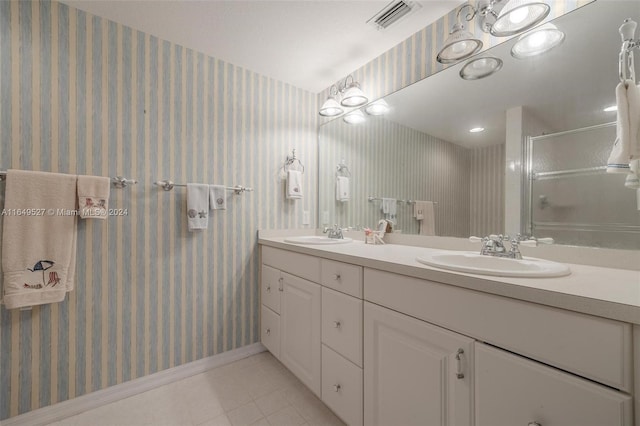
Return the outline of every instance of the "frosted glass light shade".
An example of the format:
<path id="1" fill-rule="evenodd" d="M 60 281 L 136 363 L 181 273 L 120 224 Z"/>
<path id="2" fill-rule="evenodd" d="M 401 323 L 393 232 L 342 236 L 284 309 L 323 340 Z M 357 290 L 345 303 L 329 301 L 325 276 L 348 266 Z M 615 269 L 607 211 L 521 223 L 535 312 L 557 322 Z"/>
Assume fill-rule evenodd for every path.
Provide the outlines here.
<path id="1" fill-rule="evenodd" d="M 501 59 L 493 57 L 483 57 L 474 59 L 473 59 L 466 63 L 459 73 L 460 77 L 466 80 L 478 80 L 489 76 L 497 72 L 502 68 L 503 62 Z"/>
<path id="2" fill-rule="evenodd" d="M 475 39 L 473 35 L 469 32 L 464 30 L 464 26 L 461 24 L 455 24 L 449 36 L 445 41 L 443 47 L 437 55 L 437 61 L 444 64 L 449 64 L 468 58 L 480 50 L 483 45 L 482 41 Z"/>
<path id="3" fill-rule="evenodd" d="M 361 110 L 356 110 L 354 111 L 349 113 L 343 117 L 343 119 L 346 123 L 351 124 L 358 124 L 363 123 L 366 119 L 364 115 Z"/>
<path id="4" fill-rule="evenodd" d="M 489 30 L 491 34 L 498 37 L 504 37 L 514 35 L 530 29 L 544 20 L 548 15 L 550 11 L 550 6 L 545 3 L 528 0 L 510 0 L 499 13 L 498 17 Z"/>
<path id="5" fill-rule="evenodd" d="M 547 52 L 561 44 L 564 41 L 565 35 L 562 31 L 558 30 L 555 25 L 548 23 L 539 28 L 520 36 L 518 40 L 513 46 L 511 50 L 511 55 L 518 59 L 522 59 L 542 54 Z"/>
<path id="6" fill-rule="evenodd" d="M 380 99 L 368 105 L 365 109 L 367 114 L 376 116 L 378 115 L 382 115 L 386 114 L 389 110 L 389 106 L 384 99 Z"/>
<path id="7" fill-rule="evenodd" d="M 320 109 L 319 114 L 323 116 L 331 117 L 339 115 L 345 111 L 343 109 L 333 96 L 330 96 L 324 103 Z"/>
<path id="8" fill-rule="evenodd" d="M 344 93 L 341 103 L 342 106 L 355 107 L 363 105 L 367 103 L 368 99 L 360 88 L 357 82 L 352 82 L 348 87 Z"/>

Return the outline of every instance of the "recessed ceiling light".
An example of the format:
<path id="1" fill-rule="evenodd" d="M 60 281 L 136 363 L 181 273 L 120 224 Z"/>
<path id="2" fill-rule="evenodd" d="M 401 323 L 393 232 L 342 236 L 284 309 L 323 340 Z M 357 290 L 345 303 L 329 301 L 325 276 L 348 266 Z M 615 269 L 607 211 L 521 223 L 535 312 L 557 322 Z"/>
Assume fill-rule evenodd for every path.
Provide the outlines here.
<path id="1" fill-rule="evenodd" d="M 472 128 L 468 131 L 471 133 L 474 133 L 481 132 L 485 130 L 483 127 L 474 127 L 476 128 Z"/>
<path id="2" fill-rule="evenodd" d="M 617 111 L 617 105 L 613 105 L 608 107 L 607 107 L 602 110 L 605 112 L 613 112 Z"/>

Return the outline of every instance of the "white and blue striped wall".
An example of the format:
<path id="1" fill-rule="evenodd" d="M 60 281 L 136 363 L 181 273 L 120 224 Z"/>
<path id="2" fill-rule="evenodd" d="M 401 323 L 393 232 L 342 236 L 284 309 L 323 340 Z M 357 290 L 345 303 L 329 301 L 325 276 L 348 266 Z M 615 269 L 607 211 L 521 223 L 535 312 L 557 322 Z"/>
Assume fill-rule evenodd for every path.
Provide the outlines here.
<path id="1" fill-rule="evenodd" d="M 10 168 L 108 176 L 121 175 L 139 180 L 140 184 L 121 190 L 113 189 L 109 206 L 128 210 L 128 215 L 101 221 L 80 221 L 76 288 L 62 303 L 37 307 L 30 311 L 0 309 L 0 420 L 258 341 L 258 268 L 256 230 L 300 227 L 304 210 L 316 212 L 317 95 L 56 2 L 44 1 L 0 1 L 0 170 Z M 207 231 L 192 234 L 186 229 L 184 188 L 163 192 L 151 183 L 164 178 L 180 182 L 240 184 L 255 188 L 255 192 L 231 197 L 227 211 L 212 212 Z M 278 170 L 293 148 L 308 168 L 303 178 L 307 197 L 297 202 L 286 201 Z"/>

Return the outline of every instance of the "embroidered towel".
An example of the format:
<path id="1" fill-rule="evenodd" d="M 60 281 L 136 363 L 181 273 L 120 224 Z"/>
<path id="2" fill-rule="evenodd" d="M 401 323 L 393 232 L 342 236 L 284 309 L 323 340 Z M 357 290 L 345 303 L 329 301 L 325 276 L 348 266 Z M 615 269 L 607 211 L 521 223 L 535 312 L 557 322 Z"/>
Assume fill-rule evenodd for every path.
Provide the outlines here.
<path id="1" fill-rule="evenodd" d="M 619 84 L 616 88 L 617 115 L 616 130 L 616 139 L 611 153 L 607 162 L 607 173 L 627 173 L 630 171 L 629 164 L 631 160 L 640 158 L 640 142 L 638 139 L 640 136 L 640 89 L 631 81 L 627 81 Z"/>
<path id="2" fill-rule="evenodd" d="M 300 171 L 292 170 L 287 171 L 286 192 L 286 199 L 299 199 L 303 198 L 302 186 L 302 174 Z"/>
<path id="3" fill-rule="evenodd" d="M 348 177 L 339 176 L 336 180 L 336 200 L 342 202 L 349 201 L 350 197 L 350 182 Z"/>
<path id="4" fill-rule="evenodd" d="M 209 197 L 210 203 L 210 209 L 215 210 L 226 210 L 227 206 L 226 198 L 227 194 L 226 187 L 221 185 L 209 185 L 210 193 Z"/>
<path id="5" fill-rule="evenodd" d="M 3 221 L 2 256 L 3 280 L 3 303 L 10 309 L 59 302 L 63 300 L 66 292 L 72 290 L 74 286 L 77 228 L 76 204 L 77 200 L 77 176 L 73 175 L 15 170 L 9 170 L 7 174 L 5 202 L 5 213 Z"/>
<path id="6" fill-rule="evenodd" d="M 79 216 L 83 219 L 100 219 L 105 220 L 108 216 L 108 201 L 110 193 L 110 178 L 106 177 L 79 175 L 77 178 L 77 187 L 79 210 Z"/>
<path id="7" fill-rule="evenodd" d="M 419 235 L 435 235 L 435 224 L 434 203 L 430 201 L 415 201 L 414 208 L 414 216 L 419 222 Z"/>
<path id="8" fill-rule="evenodd" d="M 187 183 L 187 219 L 189 231 L 207 229 L 208 224 L 209 204 L 209 185 L 205 184 Z"/>

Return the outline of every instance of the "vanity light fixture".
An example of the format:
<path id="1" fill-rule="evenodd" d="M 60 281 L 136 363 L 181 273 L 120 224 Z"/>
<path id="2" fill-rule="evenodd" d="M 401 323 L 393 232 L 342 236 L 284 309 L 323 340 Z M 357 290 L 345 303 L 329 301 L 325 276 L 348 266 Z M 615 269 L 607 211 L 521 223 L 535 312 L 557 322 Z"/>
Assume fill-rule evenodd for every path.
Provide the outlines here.
<path id="1" fill-rule="evenodd" d="M 330 95 L 320 109 L 319 114 L 323 116 L 331 117 L 339 115 L 345 111 L 342 107 L 357 107 L 367 103 L 368 99 L 360 87 L 359 83 L 355 81 L 352 75 L 350 75 L 337 85 L 333 85 L 330 90 Z M 341 94 L 341 100 L 339 104 L 337 99 Z"/>
<path id="2" fill-rule="evenodd" d="M 514 58 L 521 59 L 532 57 L 545 53 L 560 45 L 564 41 L 565 35 L 562 31 L 558 30 L 556 26 L 550 23 L 547 23 L 539 28 L 522 35 L 512 47 L 511 54 Z"/>
<path id="3" fill-rule="evenodd" d="M 323 116 L 330 117 L 336 116 L 341 114 L 345 111 L 343 109 L 337 101 L 336 98 L 338 95 L 338 91 L 337 86 L 333 85 L 330 90 L 330 95 L 324 103 L 320 109 L 319 114 Z"/>
<path id="4" fill-rule="evenodd" d="M 366 118 L 361 110 L 356 110 L 347 114 L 343 117 L 343 121 L 349 124 L 358 124 L 362 123 L 367 120 L 366 119 Z"/>
<path id="5" fill-rule="evenodd" d="M 494 57 L 482 57 L 474 59 L 468 61 L 459 72 L 460 77 L 466 80 L 478 80 L 489 76 L 495 73 L 501 69 L 503 65 L 503 61 L 501 59 Z"/>
<path id="6" fill-rule="evenodd" d="M 618 110 L 617 105 L 611 105 L 613 106 L 609 106 L 603 109 L 604 112 L 616 112 Z"/>
<path id="7" fill-rule="evenodd" d="M 470 133 L 476 133 L 481 132 L 485 130 L 485 128 L 481 127 L 474 127 L 469 130 Z"/>
<path id="8" fill-rule="evenodd" d="M 459 8 L 456 14 L 456 21 L 449 36 L 445 41 L 443 47 L 437 55 L 437 61 L 444 64 L 453 63 L 470 57 L 482 48 L 482 42 L 474 37 L 469 31 L 465 31 L 460 18 L 463 9 L 470 9 L 464 17 L 465 21 L 470 22 L 477 17 L 479 25 L 483 31 L 497 37 L 504 37 L 518 34 L 531 28 L 543 21 L 548 15 L 550 11 L 550 6 L 543 2 L 534 0 L 479 0 L 475 7 L 468 2 Z"/>
<path id="9" fill-rule="evenodd" d="M 375 116 L 382 115 L 386 114 L 389 110 L 389 106 L 384 99 L 380 99 L 370 104 L 365 107 L 367 114 Z"/>

